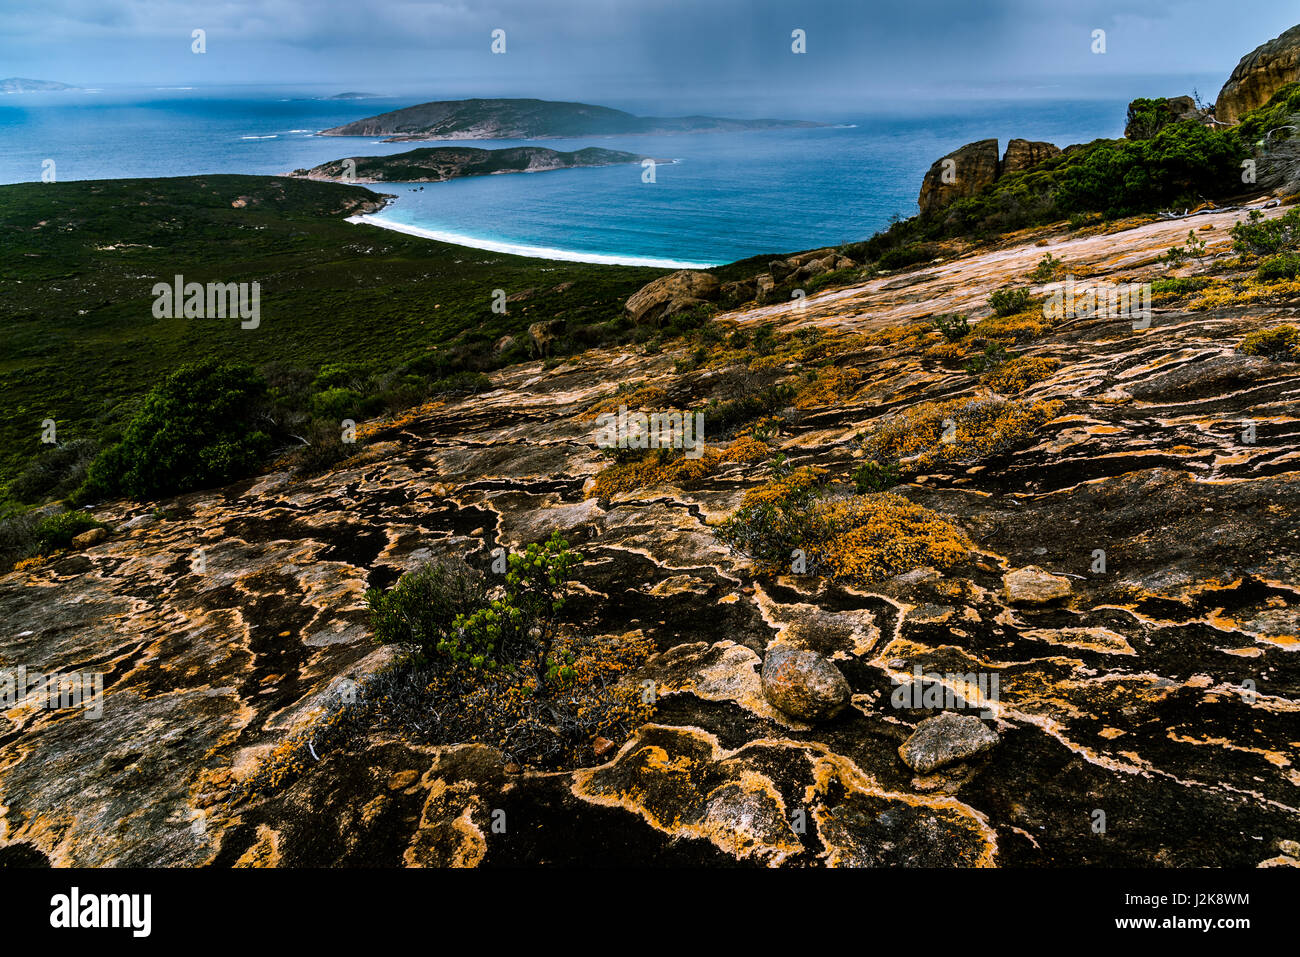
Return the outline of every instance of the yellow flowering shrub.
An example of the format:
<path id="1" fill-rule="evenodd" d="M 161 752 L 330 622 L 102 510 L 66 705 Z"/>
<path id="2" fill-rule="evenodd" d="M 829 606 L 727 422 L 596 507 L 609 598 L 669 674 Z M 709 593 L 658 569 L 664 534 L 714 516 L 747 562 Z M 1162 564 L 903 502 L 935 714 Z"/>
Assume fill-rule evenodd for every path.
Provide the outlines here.
<path id="1" fill-rule="evenodd" d="M 829 366 L 819 369 L 812 380 L 799 386 L 793 401 L 794 408 L 803 410 L 831 405 L 849 401 L 858 390 L 863 376 L 861 370 L 851 367 L 843 368 L 835 366 Z"/>
<path id="2" fill-rule="evenodd" d="M 1062 406 L 1060 402 L 1024 403 L 993 398 L 962 399 L 939 403 L 925 403 L 882 423 L 864 439 L 863 448 L 868 457 L 883 463 L 908 462 L 915 471 L 969 464 L 1030 445 L 1038 428 L 1058 414 Z"/>
<path id="3" fill-rule="evenodd" d="M 771 480 L 748 491 L 741 504 L 720 530 L 720 538 L 755 559 L 769 572 L 797 571 L 795 556 L 802 555 L 803 571 L 851 582 L 870 583 L 922 566 L 949 568 L 967 559 L 972 545 L 967 535 L 947 518 L 896 493 L 887 492 L 823 498 L 820 486 L 823 470 L 804 468 L 796 470 L 782 470 Z"/>
<path id="4" fill-rule="evenodd" d="M 1282 324 L 1253 332 L 1244 337 L 1238 347 L 1239 351 L 1247 355 L 1264 356 L 1284 361 L 1300 362 L 1300 327 L 1289 324 Z"/>
<path id="5" fill-rule="evenodd" d="M 631 462 L 612 464 L 598 473 L 586 497 L 608 502 L 616 494 L 659 485 L 667 485 L 683 488 L 709 477 L 725 465 L 760 461 L 770 453 L 769 446 L 749 434 L 738 438 L 725 448 L 707 447 L 699 457 L 690 459 L 677 449 L 651 449 L 644 456 Z"/>
<path id="6" fill-rule="evenodd" d="M 1018 393 L 1047 378 L 1060 366 L 1059 360 L 1046 357 L 1017 357 L 985 375 L 983 381 L 996 392 L 1006 395 Z"/>
<path id="7" fill-rule="evenodd" d="M 1051 323 L 1044 317 L 1041 306 L 1006 316 L 994 316 L 978 321 L 974 327 L 975 335 L 987 339 L 997 339 L 1020 343 L 1039 337 L 1051 330 Z"/>

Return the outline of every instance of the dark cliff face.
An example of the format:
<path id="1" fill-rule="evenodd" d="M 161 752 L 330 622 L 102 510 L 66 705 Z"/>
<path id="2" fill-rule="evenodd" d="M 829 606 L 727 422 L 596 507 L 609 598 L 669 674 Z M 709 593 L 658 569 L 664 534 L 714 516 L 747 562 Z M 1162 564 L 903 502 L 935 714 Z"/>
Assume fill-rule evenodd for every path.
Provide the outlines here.
<path id="1" fill-rule="evenodd" d="M 1300 79 L 1300 24 L 1263 44 L 1241 59 L 1218 95 L 1215 108 L 1215 118 L 1221 122 L 1236 123 L 1247 113 L 1265 104 L 1276 91 L 1286 84 Z"/>
<path id="2" fill-rule="evenodd" d="M 1055 145 L 1045 142 L 1034 142 L 1017 138 L 1009 141 L 1005 156 L 998 160 L 998 139 L 986 139 L 963 146 L 934 163 L 924 177 L 918 201 L 922 215 L 929 215 L 958 199 L 976 195 L 996 183 L 1003 175 L 1027 169 L 1062 152 Z"/>

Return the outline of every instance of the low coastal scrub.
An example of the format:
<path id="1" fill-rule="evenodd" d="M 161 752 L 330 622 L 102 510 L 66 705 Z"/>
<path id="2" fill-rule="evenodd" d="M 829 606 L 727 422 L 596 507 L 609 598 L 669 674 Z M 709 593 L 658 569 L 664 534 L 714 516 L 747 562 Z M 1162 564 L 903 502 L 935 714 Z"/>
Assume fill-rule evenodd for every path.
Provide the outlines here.
<path id="1" fill-rule="evenodd" d="M 983 377 L 984 383 L 995 392 L 1005 395 L 1016 394 L 1049 377 L 1060 365 L 1059 360 L 1045 357 L 1015 357 Z"/>
<path id="2" fill-rule="evenodd" d="M 1008 314 L 998 314 L 979 321 L 975 327 L 976 333 L 981 337 L 988 340 L 999 340 L 1008 343 L 1019 343 L 1031 340 L 1047 333 L 1053 326 L 1044 316 L 1041 308 L 1032 308 Z"/>
<path id="3" fill-rule="evenodd" d="M 626 677 L 655 653 L 653 641 L 636 632 L 618 637 L 586 635 L 562 619 L 567 589 L 583 559 L 558 534 L 507 557 L 508 570 L 498 585 L 461 561 L 430 562 L 403 576 L 391 590 L 367 592 L 374 641 L 401 647 L 407 655 L 390 667 L 353 685 L 347 699 L 338 701 L 306 729 L 284 740 L 237 790 L 235 801 L 282 789 L 310 767 L 315 758 L 346 747 L 359 736 L 378 729 L 419 744 L 481 743 L 499 748 L 506 760 L 544 770 L 570 768 L 594 761 L 593 743 L 601 738 L 619 742 L 652 715 L 654 707 Z"/>
<path id="4" fill-rule="evenodd" d="M 1251 333 L 1244 337 L 1238 347 L 1239 351 L 1247 355 L 1260 356 L 1282 361 L 1300 362 L 1300 327 L 1289 324 L 1282 324 Z"/>
<path id="5" fill-rule="evenodd" d="M 611 464 L 597 474 L 586 496 L 602 502 L 609 502 L 615 495 L 661 485 L 685 488 L 709 478 L 726 466 L 761 461 L 770 454 L 770 447 L 750 434 L 738 438 L 724 448 L 708 447 L 698 457 L 689 458 L 679 449 L 653 449 L 645 452 L 636 460 Z"/>
<path id="6" fill-rule="evenodd" d="M 895 493 L 883 492 L 855 495 L 828 495 L 822 485 L 823 472 L 811 468 L 792 469 L 777 461 L 772 480 L 747 492 L 740 506 L 720 530 L 721 538 L 774 573 L 800 570 L 846 582 L 865 584 L 879 581 L 925 565 L 945 570 L 967 559 L 972 545 L 965 533 L 948 519 Z"/>
<path id="7" fill-rule="evenodd" d="M 10 506 L 0 511 L 0 568 L 7 569 L 18 563 L 20 567 L 67 548 L 78 534 L 106 526 L 87 512 L 75 510 L 44 514 L 14 506 Z"/>
<path id="8" fill-rule="evenodd" d="M 899 463 L 915 472 L 969 465 L 1014 452 L 1033 443 L 1037 432 L 1045 423 L 1059 414 L 1061 402 L 1026 403 L 991 397 L 970 399 L 956 399 L 941 403 L 924 403 L 880 424 L 863 439 L 862 450 L 868 459 L 883 464 Z"/>
<path id="9" fill-rule="evenodd" d="M 996 317 L 1004 317 L 1023 312 L 1029 308 L 1032 300 L 1029 290 L 1021 287 L 1011 287 L 1003 289 L 996 290 L 989 296 L 989 305 Z"/>

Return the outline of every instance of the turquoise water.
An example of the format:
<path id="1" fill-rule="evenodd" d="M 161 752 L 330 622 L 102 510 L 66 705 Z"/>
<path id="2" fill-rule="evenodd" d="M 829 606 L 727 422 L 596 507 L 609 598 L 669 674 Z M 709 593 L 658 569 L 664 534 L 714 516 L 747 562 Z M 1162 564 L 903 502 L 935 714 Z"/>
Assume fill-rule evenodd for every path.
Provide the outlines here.
<path id="1" fill-rule="evenodd" d="M 526 252 L 538 249 L 621 260 L 652 259 L 678 263 L 722 263 L 757 254 L 802 249 L 869 237 L 896 215 L 912 216 L 922 175 L 935 159 L 961 144 L 985 137 L 1043 139 L 1062 145 L 1121 135 L 1129 90 L 1118 90 L 1110 97 L 1080 100 L 963 101 L 946 104 L 920 100 L 903 111 L 799 117 L 832 123 L 825 128 L 764 132 L 544 140 L 537 144 L 564 150 L 597 145 L 676 161 L 656 167 L 656 183 L 644 184 L 640 165 L 468 178 L 414 188 L 386 183 L 373 188 L 398 197 L 380 219 L 458 241 Z M 43 160 L 55 159 L 58 180 L 184 175 L 213 172 L 278 174 L 348 155 L 383 155 L 436 143 L 384 144 L 371 137 L 317 137 L 314 131 L 420 101 L 420 96 L 331 102 L 305 90 L 244 88 L 223 90 L 110 90 L 95 92 L 0 96 L 0 183 L 40 180 Z M 518 141 L 486 141 L 469 144 L 488 147 L 519 145 Z M 1144 80 L 1136 92 L 1171 86 Z"/>

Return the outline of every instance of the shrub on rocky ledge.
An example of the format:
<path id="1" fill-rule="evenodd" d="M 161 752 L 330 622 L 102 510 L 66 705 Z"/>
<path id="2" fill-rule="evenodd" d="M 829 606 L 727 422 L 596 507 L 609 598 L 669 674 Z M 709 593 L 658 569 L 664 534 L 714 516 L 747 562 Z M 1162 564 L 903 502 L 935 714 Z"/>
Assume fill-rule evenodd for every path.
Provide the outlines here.
<path id="1" fill-rule="evenodd" d="M 1047 378 L 1060 366 L 1059 360 L 1043 357 L 1016 357 L 986 375 L 983 382 L 996 392 L 1006 395 L 1018 393 Z"/>
<path id="2" fill-rule="evenodd" d="M 869 459 L 883 463 L 898 462 L 918 472 L 975 464 L 982 460 L 1010 453 L 1031 444 L 1038 429 L 1061 411 L 1061 402 L 1024 403 L 992 397 L 980 397 L 972 399 L 956 399 L 941 403 L 925 403 L 881 423 L 863 440 L 863 450 Z"/>
<path id="3" fill-rule="evenodd" d="M 1283 324 L 1254 332 L 1247 335 L 1238 346 L 1238 350 L 1247 355 L 1262 356 L 1282 361 L 1300 362 L 1300 327 L 1288 324 Z"/>
<path id="4" fill-rule="evenodd" d="M 949 568 L 967 558 L 972 544 L 964 532 L 945 517 L 896 493 L 882 492 L 860 495 L 825 495 L 819 470 L 782 468 L 778 463 L 774 479 L 747 492 L 739 508 L 721 529 L 720 537 L 776 574 L 790 571 L 801 555 L 807 573 L 858 583 L 876 582 L 922 566 Z"/>
<path id="5" fill-rule="evenodd" d="M 592 741 L 600 736 L 619 741 L 654 712 L 636 685 L 619 680 L 655 653 L 653 640 L 636 631 L 619 637 L 587 635 L 562 620 L 567 584 L 582 559 L 558 534 L 507 557 L 508 570 L 500 586 L 490 589 L 491 580 L 460 561 L 429 563 L 406 575 L 388 592 L 368 591 L 373 637 L 380 643 L 401 645 L 413 652 L 390 667 L 353 685 L 350 700 L 337 702 L 307 729 L 283 741 L 241 789 L 241 795 L 264 793 L 286 785 L 312 765 L 308 751 L 322 757 L 375 727 L 422 744 L 484 743 L 499 748 L 509 760 L 549 769 L 572 767 L 592 759 Z"/>

